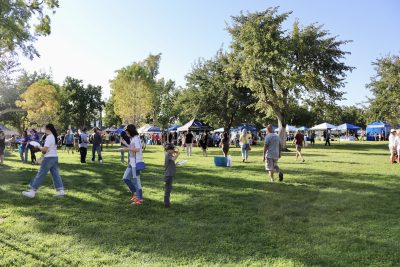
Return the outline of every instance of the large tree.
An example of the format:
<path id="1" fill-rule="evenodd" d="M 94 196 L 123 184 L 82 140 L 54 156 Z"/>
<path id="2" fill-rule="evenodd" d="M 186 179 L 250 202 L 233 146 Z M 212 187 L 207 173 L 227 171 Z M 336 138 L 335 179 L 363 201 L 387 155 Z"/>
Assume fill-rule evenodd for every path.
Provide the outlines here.
<path id="1" fill-rule="evenodd" d="M 110 97 L 105 103 L 104 112 L 105 110 L 104 123 L 107 126 L 112 126 L 119 127 L 122 123 L 122 119 L 116 114 L 114 109 L 115 103 L 115 98 L 112 94 Z"/>
<path id="2" fill-rule="evenodd" d="M 369 115 L 371 120 L 385 120 L 390 123 L 395 127 L 396 127 L 399 122 L 400 114 L 400 55 L 390 55 L 376 60 L 373 64 L 375 66 L 376 74 L 375 76 L 371 78 L 371 82 L 367 86 L 373 94 L 374 98 L 370 99 L 370 113 Z"/>
<path id="3" fill-rule="evenodd" d="M 165 129 L 172 124 L 178 119 L 178 112 L 176 104 L 175 106 L 176 101 L 179 97 L 179 91 L 175 84 L 175 82 L 171 80 L 166 80 L 162 78 L 156 81 L 157 90 L 159 93 L 159 99 L 158 97 L 159 107 L 156 114 L 158 125 Z"/>
<path id="4" fill-rule="evenodd" d="M 116 71 L 117 75 L 114 79 L 110 81 L 112 92 L 115 102 L 114 109 L 116 114 L 122 119 L 124 123 L 131 123 L 138 124 L 145 121 L 146 117 L 152 110 L 152 88 L 154 81 L 152 75 L 149 70 L 140 63 L 133 63 L 133 64 Z"/>
<path id="5" fill-rule="evenodd" d="M 90 126 L 91 122 L 96 120 L 103 109 L 104 103 L 102 100 L 102 87 L 100 86 L 88 85 L 85 87 L 82 80 L 77 79 L 67 76 L 60 91 L 61 107 L 60 114 L 61 122 L 64 129 L 70 126 L 82 128 L 86 126 Z"/>
<path id="6" fill-rule="evenodd" d="M 220 50 L 212 59 L 206 60 L 199 60 L 190 73 L 186 75 L 187 85 L 191 99 L 187 104 L 193 107 L 186 109 L 195 117 L 201 118 L 213 125 L 218 125 L 222 126 L 227 130 L 236 125 L 243 122 L 253 122 L 254 104 L 256 103 L 256 99 L 253 95 L 252 91 L 248 88 L 240 85 L 241 74 L 239 69 L 231 65 L 229 61 L 229 55 Z"/>
<path id="7" fill-rule="evenodd" d="M 51 29 L 50 25 L 51 21 L 49 13 L 54 12 L 59 5 L 59 0 L 33 0 L 29 1 L 19 0 L 2 0 L 0 3 L 0 30 L 1 34 L 0 43 L 0 58 L 2 58 L 9 53 L 21 52 L 26 56 L 32 58 L 39 55 L 33 44 L 37 40 L 38 36 L 45 36 L 51 34 Z"/>
<path id="8" fill-rule="evenodd" d="M 282 29 L 283 23 L 292 12 L 278 14 L 278 8 L 271 8 L 261 12 L 242 14 L 232 18 L 233 22 L 227 28 L 233 39 L 231 46 L 236 62 L 241 69 L 243 85 L 250 88 L 258 98 L 258 108 L 263 111 L 272 111 L 278 121 L 281 139 L 285 141 L 286 133 L 285 128 L 290 116 L 290 104 L 305 99 L 322 99 L 327 102 L 333 102 L 342 98 L 343 93 L 338 89 L 343 86 L 347 71 L 351 71 L 352 67 L 347 66 L 342 61 L 347 53 L 340 48 L 349 41 L 340 41 L 319 25 L 313 24 L 300 28 L 298 21 L 294 23 L 292 31 Z"/>
<path id="9" fill-rule="evenodd" d="M 31 123 L 35 123 L 39 126 L 43 126 L 45 124 L 50 122 L 55 123 L 58 118 L 57 115 L 60 107 L 59 102 L 59 94 L 55 85 L 51 81 L 47 80 L 39 80 L 31 85 L 21 96 L 21 100 L 16 101 L 16 104 L 27 112 L 27 118 Z"/>

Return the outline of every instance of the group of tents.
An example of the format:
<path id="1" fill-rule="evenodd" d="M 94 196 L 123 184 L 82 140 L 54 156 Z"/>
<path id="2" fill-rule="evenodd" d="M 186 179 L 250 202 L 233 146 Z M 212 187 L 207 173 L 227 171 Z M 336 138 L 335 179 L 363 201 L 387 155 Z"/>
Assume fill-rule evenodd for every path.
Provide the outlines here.
<path id="1" fill-rule="evenodd" d="M 304 126 L 300 127 L 296 127 L 291 125 L 286 125 L 286 132 L 305 131 L 332 131 L 349 132 L 351 131 L 356 132 L 362 129 L 361 127 L 347 123 L 342 124 L 337 126 L 326 122 L 314 126 L 310 128 Z M 200 132 L 213 131 L 217 133 L 225 132 L 224 128 L 215 129 L 209 125 L 197 119 L 194 119 L 183 125 L 172 125 L 164 131 L 168 132 L 185 132 L 189 131 Z M 387 137 L 391 130 L 391 126 L 386 123 L 381 121 L 377 121 L 370 124 L 366 127 L 366 134 L 367 140 L 375 140 L 375 134 L 381 134 Z M 162 128 L 152 125 L 147 124 L 137 130 L 140 134 L 151 133 L 162 133 Z M 257 132 L 257 128 L 253 125 L 249 124 L 241 124 L 235 128 L 231 128 L 229 132 L 240 132 L 244 129 L 251 132 Z M 112 132 L 115 134 L 120 134 L 124 130 L 125 126 L 123 125 L 117 129 L 111 127 L 104 130 L 108 132 Z M 266 128 L 259 130 L 262 132 L 266 132 Z M 278 131 L 278 127 L 274 127 L 274 131 Z"/>

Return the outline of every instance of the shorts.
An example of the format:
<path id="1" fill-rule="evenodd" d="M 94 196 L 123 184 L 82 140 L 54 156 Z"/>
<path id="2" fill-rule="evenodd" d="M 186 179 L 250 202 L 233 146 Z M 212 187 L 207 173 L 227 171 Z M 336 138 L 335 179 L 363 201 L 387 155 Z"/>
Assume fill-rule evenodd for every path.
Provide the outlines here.
<path id="1" fill-rule="evenodd" d="M 302 145 L 297 145 L 296 143 L 296 149 L 299 153 L 300 151 L 301 153 Z"/>
<path id="2" fill-rule="evenodd" d="M 4 155 L 5 147 L 0 147 L 0 155 Z"/>
<path id="3" fill-rule="evenodd" d="M 279 172 L 280 170 L 277 164 L 278 160 L 278 159 L 267 158 L 266 162 L 265 163 L 265 167 L 266 171 L 275 171 Z"/>
<path id="4" fill-rule="evenodd" d="M 74 147 L 74 145 L 72 144 L 66 144 L 66 147 Z"/>

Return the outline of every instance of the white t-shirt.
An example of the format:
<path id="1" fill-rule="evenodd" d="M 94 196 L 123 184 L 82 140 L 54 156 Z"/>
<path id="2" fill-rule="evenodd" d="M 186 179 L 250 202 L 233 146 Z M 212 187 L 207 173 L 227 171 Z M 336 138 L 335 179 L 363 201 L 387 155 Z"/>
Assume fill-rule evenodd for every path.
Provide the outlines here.
<path id="1" fill-rule="evenodd" d="M 391 133 L 390 132 L 389 141 L 389 148 L 393 147 L 395 144 L 396 135 L 395 135 Z"/>
<path id="2" fill-rule="evenodd" d="M 394 145 L 397 149 L 398 151 L 400 148 L 400 137 L 398 136 L 396 136 L 394 140 L 393 147 Z"/>
<path id="3" fill-rule="evenodd" d="M 89 140 L 88 142 L 88 137 L 86 133 L 82 133 L 80 134 L 81 142 L 79 145 L 80 148 L 87 148 L 88 144 Z"/>
<path id="4" fill-rule="evenodd" d="M 143 162 L 143 156 L 141 143 L 140 139 L 138 135 L 134 136 L 136 137 L 131 138 L 129 147 L 140 148 L 140 151 L 135 153 L 130 151 L 129 152 L 130 163 L 132 164 L 136 164 L 138 162 Z"/>
<path id="5" fill-rule="evenodd" d="M 48 149 L 44 157 L 58 157 L 57 152 L 57 145 L 55 141 L 54 135 L 52 134 L 46 136 L 44 147 L 48 147 Z"/>

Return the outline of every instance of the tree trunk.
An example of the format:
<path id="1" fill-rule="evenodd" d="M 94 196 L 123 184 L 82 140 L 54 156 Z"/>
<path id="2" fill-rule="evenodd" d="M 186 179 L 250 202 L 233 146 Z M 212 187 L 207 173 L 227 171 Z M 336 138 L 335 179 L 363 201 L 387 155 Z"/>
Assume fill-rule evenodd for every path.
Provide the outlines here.
<path id="1" fill-rule="evenodd" d="M 289 151 L 286 146 L 287 137 L 286 126 L 287 125 L 285 121 L 281 115 L 277 115 L 278 122 L 279 132 L 278 132 L 282 146 L 282 151 Z"/>

